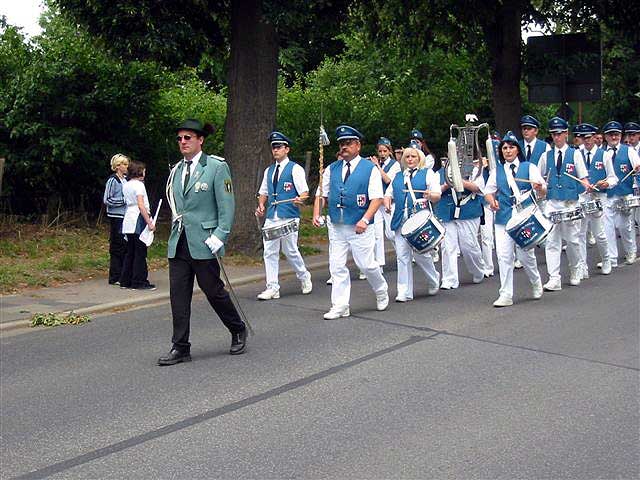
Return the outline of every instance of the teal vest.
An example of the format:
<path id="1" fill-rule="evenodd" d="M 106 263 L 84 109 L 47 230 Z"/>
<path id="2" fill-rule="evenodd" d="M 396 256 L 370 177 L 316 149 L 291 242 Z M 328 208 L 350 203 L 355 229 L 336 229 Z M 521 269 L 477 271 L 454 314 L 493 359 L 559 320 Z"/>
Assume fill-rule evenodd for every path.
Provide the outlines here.
<path id="1" fill-rule="evenodd" d="M 355 225 L 363 216 L 369 207 L 370 201 L 368 195 L 368 191 L 370 176 L 374 167 L 373 163 L 361 158 L 356 168 L 352 170 L 350 175 L 345 184 L 342 178 L 342 168 L 345 161 L 338 161 L 334 162 L 329 166 L 330 170 L 330 191 L 328 201 L 328 208 L 331 221 L 335 224 L 344 224 Z"/>
<path id="2" fill-rule="evenodd" d="M 496 173 L 497 191 L 495 196 L 499 203 L 499 209 L 496 213 L 495 219 L 495 223 L 501 225 L 506 225 L 511 218 L 514 204 L 515 204 L 515 198 L 512 194 L 511 190 L 507 181 L 507 176 L 501 163 L 496 169 Z M 520 162 L 515 174 L 515 178 L 529 179 L 529 174 L 530 162 Z M 529 189 L 530 185 L 525 182 L 516 182 L 517 187 L 521 191 Z"/>
<path id="3" fill-rule="evenodd" d="M 578 188 L 579 182 L 564 174 L 564 172 L 576 176 L 574 156 L 576 150 L 568 147 L 563 157 L 561 168 L 558 173 L 555 163 L 555 150 L 553 149 L 547 152 L 546 159 L 547 164 L 548 180 L 547 198 L 550 200 L 578 200 Z"/>
<path id="4" fill-rule="evenodd" d="M 294 164 L 290 159 L 286 166 L 280 171 L 275 192 L 274 191 L 272 179 L 276 164 L 272 164 L 268 169 L 267 177 L 268 199 L 267 218 L 273 219 L 277 211 L 278 218 L 300 218 L 299 208 L 292 202 L 273 205 L 274 201 L 290 200 L 299 195 L 295 187 L 292 173 Z"/>
<path id="5" fill-rule="evenodd" d="M 395 207 L 390 226 L 391 230 L 395 231 L 402 227 L 406 207 L 407 217 L 411 215 L 411 210 L 414 204 L 413 200 L 409 192 L 403 192 L 406 188 L 405 183 L 405 175 L 400 171 L 394 178 L 392 182 L 393 188 L 393 196 Z M 426 182 L 427 170 L 423 168 L 416 171 L 411 181 L 412 188 L 415 190 L 427 190 Z M 416 194 L 416 198 L 422 198 L 422 194 Z"/>
<path id="6" fill-rule="evenodd" d="M 621 181 L 633 168 L 630 161 L 629 156 L 628 146 L 623 144 L 618 144 L 616 155 L 613 161 L 613 167 L 619 182 L 615 187 L 607 191 L 607 195 L 608 197 L 629 195 L 633 193 L 633 178 L 630 174 L 622 184 Z"/>
<path id="7" fill-rule="evenodd" d="M 453 196 L 453 189 L 449 187 L 442 195 L 440 201 L 436 204 L 436 208 L 435 212 L 438 218 L 445 222 L 456 220 L 454 217 L 456 206 Z M 480 200 L 481 194 L 476 194 L 475 198 L 470 199 L 464 205 L 460 207 L 460 212 L 458 220 L 462 220 L 478 218 L 482 215 L 482 205 Z M 441 168 L 439 172 L 441 185 L 445 183 L 445 168 Z M 466 196 L 472 195 L 472 192 L 465 189 L 463 194 Z"/>

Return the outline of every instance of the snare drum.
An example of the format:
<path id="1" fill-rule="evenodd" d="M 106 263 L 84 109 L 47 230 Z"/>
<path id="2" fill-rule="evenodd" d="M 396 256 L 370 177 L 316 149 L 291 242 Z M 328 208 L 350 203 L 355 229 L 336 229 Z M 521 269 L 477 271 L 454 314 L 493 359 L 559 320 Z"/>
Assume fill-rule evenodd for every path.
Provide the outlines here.
<path id="1" fill-rule="evenodd" d="M 584 213 L 581 207 L 580 206 L 576 207 L 572 207 L 550 212 L 549 217 L 552 223 L 557 224 L 564 222 L 568 222 L 578 220 L 584 218 Z"/>
<path id="2" fill-rule="evenodd" d="M 603 207 L 602 203 L 600 199 L 593 199 L 581 203 L 580 205 L 582 210 L 585 215 L 591 215 L 598 216 L 602 215 Z"/>
<path id="3" fill-rule="evenodd" d="M 430 210 L 421 210 L 407 219 L 403 224 L 401 228 L 401 234 L 417 253 L 425 253 L 433 249 L 439 245 L 444 238 L 445 228 Z"/>
<path id="4" fill-rule="evenodd" d="M 412 211 L 413 214 L 423 210 L 429 210 L 430 208 L 428 199 L 424 198 L 417 198 L 413 206 Z"/>
<path id="5" fill-rule="evenodd" d="M 278 220 L 273 222 L 270 226 L 262 228 L 262 236 L 265 241 L 274 240 L 286 236 L 299 230 L 299 218 L 292 219 L 284 219 Z"/>
<path id="6" fill-rule="evenodd" d="M 519 211 L 514 208 L 511 219 L 507 223 L 505 227 L 507 232 L 518 246 L 526 250 L 530 249 L 544 241 L 552 230 L 554 226 L 549 220 L 535 204 Z"/>
<path id="7" fill-rule="evenodd" d="M 618 210 L 627 211 L 631 209 L 640 207 L 640 196 L 632 195 L 628 195 L 618 200 L 615 205 Z"/>

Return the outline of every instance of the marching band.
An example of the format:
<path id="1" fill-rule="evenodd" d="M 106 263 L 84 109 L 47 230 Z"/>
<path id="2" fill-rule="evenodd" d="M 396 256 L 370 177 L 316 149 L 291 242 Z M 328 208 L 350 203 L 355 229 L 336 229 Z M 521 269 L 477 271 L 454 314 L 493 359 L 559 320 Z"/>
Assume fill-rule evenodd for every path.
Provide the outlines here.
<path id="1" fill-rule="evenodd" d="M 570 276 L 569 285 L 576 286 L 589 277 L 587 257 L 588 234 L 593 236 L 600 258 L 599 271 L 606 276 L 618 265 L 617 233 L 621 238 L 625 263 L 633 264 L 636 258 L 635 223 L 640 213 L 639 153 L 640 127 L 636 122 L 608 122 L 601 130 L 606 143 L 597 146 L 599 128 L 586 122 L 570 130 L 579 141 L 569 142 L 569 124 L 557 116 L 548 121 L 551 144 L 537 138 L 540 122 L 530 114 L 520 118 L 521 138 L 508 131 L 501 139 L 497 132 L 490 132 L 487 124 L 475 125 L 476 115 L 468 115 L 465 127 L 452 126 L 447 158 L 435 163 L 418 129 L 411 130 L 408 147 L 394 149 L 390 140 L 381 136 L 376 144 L 377 156 L 361 157 L 363 135 L 350 125 L 337 127 L 338 159 L 326 168 L 320 163 L 320 179 L 313 216 L 314 226 L 329 226 L 329 260 L 332 285 L 330 308 L 323 318 L 331 320 L 349 316 L 350 276 L 346 263 L 349 252 L 375 294 L 377 310 L 385 310 L 389 304 L 388 285 L 383 275 L 385 237 L 394 244 L 397 263 L 397 303 L 414 300 L 413 262 L 425 275 L 430 296 L 442 289 L 458 288 L 458 259 L 461 255 L 474 284 L 493 274 L 493 249 L 500 275 L 499 295 L 493 307 L 513 306 L 514 268 L 523 267 L 534 299 L 540 299 L 545 291 L 561 291 L 560 265 L 565 243 Z M 280 245 L 300 280 L 303 293 L 311 292 L 311 281 L 297 246 L 298 207 L 309 195 L 303 169 L 287 158 L 290 140 L 278 131 L 269 136 L 275 162 L 265 171 L 255 216 L 268 216 L 263 228 L 267 289 L 257 296 L 262 300 L 280 298 L 277 277 Z M 543 286 L 534 248 L 544 248 L 549 279 Z M 273 231 L 274 221 L 294 222 L 297 228 Z M 478 131 L 485 126 L 488 132 L 484 155 L 478 139 Z M 440 245 L 442 257 L 441 272 L 437 270 L 433 257 Z M 320 147 L 329 144 L 323 127 Z M 329 210 L 326 219 L 322 214 L 324 205 Z"/>

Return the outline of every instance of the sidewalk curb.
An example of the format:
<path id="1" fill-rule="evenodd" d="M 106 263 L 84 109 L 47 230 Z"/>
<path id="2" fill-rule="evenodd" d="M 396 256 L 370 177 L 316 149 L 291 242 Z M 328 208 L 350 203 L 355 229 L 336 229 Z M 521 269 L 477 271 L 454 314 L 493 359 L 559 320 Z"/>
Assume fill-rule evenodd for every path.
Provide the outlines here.
<path id="1" fill-rule="evenodd" d="M 54 312 L 58 314 L 65 315 L 72 313 L 80 315 L 85 315 L 99 313 L 119 308 L 125 309 L 144 304 L 158 303 L 169 300 L 170 296 L 169 292 L 163 292 L 159 293 L 153 293 L 137 297 L 77 309 Z M 30 327 L 31 322 L 30 318 L 32 314 L 28 318 L 0 323 L 0 333 L 23 328 Z M 233 287 L 241 286 L 261 280 L 265 278 L 264 272 L 239 277 L 231 282 Z M 328 259 L 307 264 L 306 266 L 309 271 L 314 271 L 324 268 L 328 268 L 329 263 Z M 296 274 L 291 267 L 287 266 L 280 271 L 280 278 L 287 277 Z M 194 295 L 200 295 L 203 293 L 197 285 L 194 287 Z M 385 251 L 385 254 L 395 254 L 395 250 L 392 249 Z M 347 264 L 354 265 L 351 259 Z"/>

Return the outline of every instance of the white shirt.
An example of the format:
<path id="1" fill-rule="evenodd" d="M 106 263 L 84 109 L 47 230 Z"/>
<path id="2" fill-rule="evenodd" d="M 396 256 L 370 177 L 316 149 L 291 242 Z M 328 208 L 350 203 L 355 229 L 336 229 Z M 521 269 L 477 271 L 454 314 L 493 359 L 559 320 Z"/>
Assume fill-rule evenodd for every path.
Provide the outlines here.
<path id="1" fill-rule="evenodd" d="M 370 175 L 368 189 L 367 193 L 370 200 L 383 198 L 382 181 L 380 173 L 377 168 L 373 168 Z M 331 168 L 327 167 L 324 171 L 322 185 L 322 196 L 328 198 L 330 193 L 330 184 Z M 360 161 L 365 161 L 359 155 L 350 161 L 350 170 L 352 174 L 357 167 Z M 342 178 L 344 179 L 347 169 L 346 161 L 343 161 L 342 170 Z"/>
<path id="2" fill-rule="evenodd" d="M 574 176 L 580 179 L 582 179 L 588 176 L 588 172 L 585 165 L 581 154 L 577 150 L 573 156 L 575 168 L 575 172 Z M 566 143 L 562 148 L 559 149 L 555 146 L 553 150 L 554 166 L 551 168 L 555 169 L 555 164 L 557 161 L 559 152 L 562 152 L 563 163 L 567 153 L 570 147 Z M 539 161 L 540 171 L 543 176 L 546 176 L 547 172 L 547 165 L 546 156 L 543 156 L 544 161 Z M 561 170 L 560 175 L 564 174 Z"/>
<path id="3" fill-rule="evenodd" d="M 551 150 L 551 146 L 547 143 L 537 138 L 534 138 L 531 142 L 527 142 L 527 141 L 523 139 L 523 146 L 524 144 L 523 152 L 526 159 L 527 153 L 527 147 L 530 147 L 531 153 L 532 156 L 537 142 L 543 142 L 545 145 L 545 153 Z M 544 153 L 542 157 L 540 158 L 544 157 Z"/>
<path id="4" fill-rule="evenodd" d="M 202 155 L 202 151 L 201 151 L 193 157 L 190 167 L 190 178 L 193 178 L 193 174 L 196 167 L 196 165 L 199 161 Z M 183 167 L 181 183 L 184 190 L 184 183 L 187 171 L 187 169 Z M 183 160 L 185 163 L 185 167 L 187 161 L 184 157 Z"/>
<path id="5" fill-rule="evenodd" d="M 136 179 L 131 179 L 123 187 L 123 194 L 127 207 L 123 221 L 122 233 L 134 233 L 140 211 L 138 206 L 137 197 L 142 195 L 144 204 L 147 214 L 150 210 L 150 206 L 145 186 L 143 182 Z"/>
<path id="6" fill-rule="evenodd" d="M 309 188 L 305 176 L 305 170 L 298 164 L 293 162 L 292 173 L 293 181 L 295 188 L 298 193 L 298 196 L 309 191 Z M 262 182 L 258 194 L 266 196 L 268 195 L 268 181 L 273 182 L 273 178 L 275 174 L 275 167 L 272 172 L 271 178 L 267 179 L 270 166 L 264 172 Z M 288 157 L 287 157 L 280 162 L 279 177 L 280 178 L 285 168 L 290 161 Z"/>
<path id="7" fill-rule="evenodd" d="M 401 171 L 401 167 L 400 162 L 396 161 L 392 167 L 390 168 L 388 172 L 386 172 L 389 177 L 392 181 L 396 174 Z M 382 165 L 382 168 L 386 167 L 393 159 L 392 157 L 388 157 Z"/>
<path id="8" fill-rule="evenodd" d="M 517 157 L 511 163 L 507 162 L 500 164 L 492 171 L 491 171 L 482 191 L 483 195 L 494 194 L 498 191 L 497 184 L 497 168 L 503 168 L 507 176 L 511 174 L 510 165 L 515 165 L 516 173 L 521 163 Z M 542 184 L 544 186 L 546 183 L 540 172 L 539 167 L 530 162 L 529 169 L 529 179 L 533 182 Z"/>

